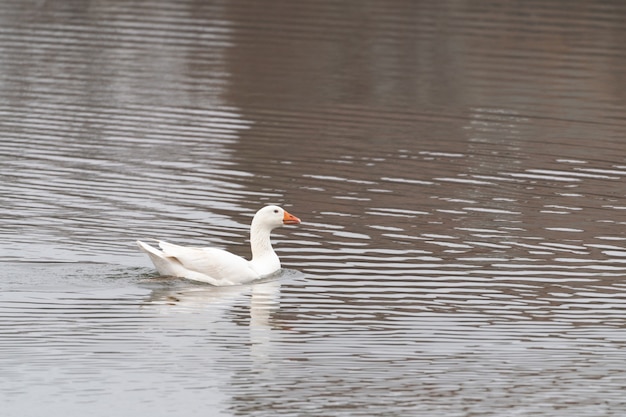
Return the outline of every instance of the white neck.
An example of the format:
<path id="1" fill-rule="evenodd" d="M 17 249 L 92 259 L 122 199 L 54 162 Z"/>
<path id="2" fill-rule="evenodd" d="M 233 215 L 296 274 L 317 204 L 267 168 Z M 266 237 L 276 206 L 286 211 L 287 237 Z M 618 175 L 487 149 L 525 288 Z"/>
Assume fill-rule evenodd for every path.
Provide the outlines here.
<path id="1" fill-rule="evenodd" d="M 250 230 L 250 240 L 252 256 L 251 264 L 258 273 L 262 275 L 270 274 L 280 269 L 280 261 L 273 249 L 271 244 L 270 235 L 271 230 L 266 226 L 253 221 Z"/>

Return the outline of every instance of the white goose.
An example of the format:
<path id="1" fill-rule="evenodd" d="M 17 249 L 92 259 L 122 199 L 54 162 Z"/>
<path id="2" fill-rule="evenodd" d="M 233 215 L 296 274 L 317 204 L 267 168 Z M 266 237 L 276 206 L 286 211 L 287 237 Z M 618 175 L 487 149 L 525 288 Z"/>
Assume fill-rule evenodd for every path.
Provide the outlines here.
<path id="1" fill-rule="evenodd" d="M 148 255 L 161 275 L 174 276 L 207 283 L 218 286 L 242 284 L 274 273 L 280 270 L 281 266 L 280 261 L 272 247 L 270 239 L 270 234 L 272 230 L 285 224 L 297 224 L 301 223 L 300 219 L 292 215 L 280 207 L 271 205 L 260 209 L 253 218 L 250 229 L 250 240 L 252 257 L 250 261 L 229 252 L 220 249 L 212 248 L 185 247 L 168 243 L 164 241 L 159 241 L 160 250 L 140 241 L 136 241 L 139 248 Z"/>

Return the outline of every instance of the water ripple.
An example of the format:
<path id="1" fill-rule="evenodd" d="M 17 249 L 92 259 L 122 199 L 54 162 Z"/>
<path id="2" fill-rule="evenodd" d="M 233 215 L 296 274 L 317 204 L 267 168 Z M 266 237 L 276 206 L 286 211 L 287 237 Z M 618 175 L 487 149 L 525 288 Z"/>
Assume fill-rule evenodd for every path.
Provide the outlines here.
<path id="1" fill-rule="evenodd" d="M 4 413 L 24 416 L 50 414 L 194 415 L 210 411 L 216 415 L 614 415 L 623 415 L 626 267 L 623 189 L 623 101 L 621 94 L 623 7 L 618 4 L 563 4 L 534 1 L 499 5 L 423 2 L 354 2 L 262 3 L 239 0 L 215 3 L 147 1 L 141 5 L 103 2 L 88 4 L 4 2 L 0 7 L 0 84 L 4 96 L 0 108 L 0 283 L 0 360 L 5 377 L 0 384 Z M 134 239 L 163 238 L 183 244 L 218 246 L 248 257 L 248 224 L 260 204 L 281 203 L 303 220 L 303 225 L 276 230 L 273 242 L 286 270 L 278 277 L 242 287 L 218 288 L 156 277 L 150 263 L 134 248 Z"/>

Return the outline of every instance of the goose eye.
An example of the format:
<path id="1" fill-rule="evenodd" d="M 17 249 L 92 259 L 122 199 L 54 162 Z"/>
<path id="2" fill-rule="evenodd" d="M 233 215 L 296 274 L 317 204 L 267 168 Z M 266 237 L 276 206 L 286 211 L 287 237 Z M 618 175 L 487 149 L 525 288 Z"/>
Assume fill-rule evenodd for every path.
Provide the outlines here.
<path id="1" fill-rule="evenodd" d="M 276 208 L 274 211 L 274 213 L 278 213 L 279 212 Z"/>

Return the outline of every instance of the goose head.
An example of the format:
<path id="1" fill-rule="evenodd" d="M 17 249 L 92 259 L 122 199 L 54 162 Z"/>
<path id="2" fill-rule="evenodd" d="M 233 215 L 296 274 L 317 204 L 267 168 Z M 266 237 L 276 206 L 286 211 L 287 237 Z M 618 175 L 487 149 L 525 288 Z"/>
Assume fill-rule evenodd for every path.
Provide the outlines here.
<path id="1" fill-rule="evenodd" d="M 297 217 L 289 213 L 281 207 L 274 205 L 270 205 L 262 208 L 255 214 L 252 223 L 261 227 L 271 230 L 284 225 L 289 225 L 300 224 L 301 220 Z"/>

